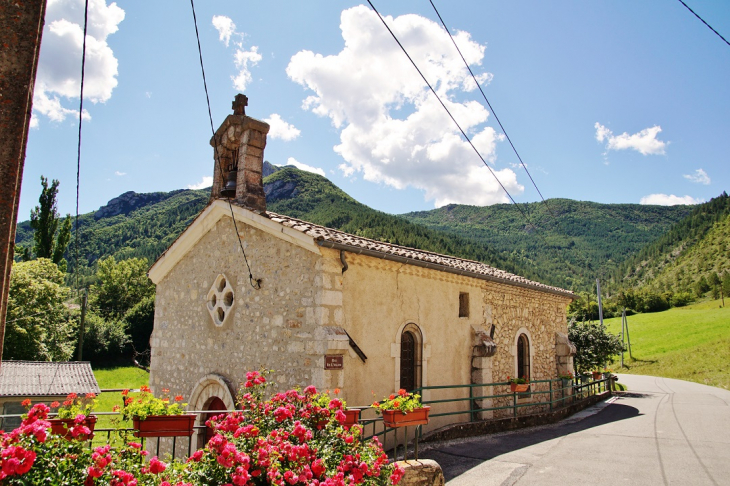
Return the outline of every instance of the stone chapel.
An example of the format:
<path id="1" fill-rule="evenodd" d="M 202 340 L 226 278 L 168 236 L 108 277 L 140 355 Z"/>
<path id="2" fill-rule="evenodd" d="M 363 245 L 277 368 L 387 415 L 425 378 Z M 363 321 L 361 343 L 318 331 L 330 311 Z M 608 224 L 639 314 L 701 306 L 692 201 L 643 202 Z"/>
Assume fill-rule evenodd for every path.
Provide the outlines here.
<path id="1" fill-rule="evenodd" d="M 157 287 L 151 361 L 150 385 L 157 392 L 164 387 L 185 396 L 190 410 L 235 409 L 235 395 L 248 370 L 273 369 L 272 379 L 282 388 L 314 384 L 319 390 L 340 388 L 349 406 L 365 406 L 401 388 L 410 390 L 423 386 L 490 383 L 504 381 L 510 376 L 527 376 L 532 380 L 551 379 L 572 370 L 572 346 L 567 339 L 566 309 L 574 296 L 569 291 L 535 282 L 478 262 L 372 240 L 267 211 L 262 178 L 263 156 L 269 125 L 245 114 L 246 97 L 237 95 L 233 113 L 227 117 L 210 141 L 214 149 L 214 180 L 209 204 L 153 265 L 148 274 Z M 428 428 L 443 426 L 453 417 L 438 417 Z M 241 254 L 245 250 L 250 272 Z"/>

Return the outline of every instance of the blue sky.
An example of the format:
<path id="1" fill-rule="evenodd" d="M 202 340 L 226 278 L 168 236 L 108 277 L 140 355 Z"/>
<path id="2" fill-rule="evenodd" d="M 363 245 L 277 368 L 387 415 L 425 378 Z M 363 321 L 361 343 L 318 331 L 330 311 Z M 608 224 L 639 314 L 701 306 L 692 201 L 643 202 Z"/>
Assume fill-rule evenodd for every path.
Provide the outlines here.
<path id="1" fill-rule="evenodd" d="M 729 189 L 730 117 L 730 47 L 674 0 L 510 2 L 434 0 L 543 195 L 608 203 L 697 203 Z M 429 209 L 449 203 L 482 205 L 506 202 L 506 196 L 442 110 L 367 3 L 346 1 L 258 2 L 216 0 L 195 4 L 215 127 L 228 115 L 234 94 L 243 91 L 249 98 L 248 114 L 272 124 L 264 159 L 278 165 L 293 164 L 322 173 L 359 201 L 390 214 Z M 205 185 L 213 169 L 210 131 L 189 2 L 163 0 L 152 2 L 91 0 L 82 143 L 80 211 L 90 212 L 125 191 L 153 192 Z M 39 195 L 39 175 L 60 179 L 59 211 L 74 213 L 82 0 L 49 0 L 22 189 L 20 220 L 26 220 Z M 373 1 L 448 105 L 505 187 L 519 203 L 540 199 L 441 26 L 428 0 Z M 720 1 L 686 0 L 691 7 L 726 38 L 730 38 L 730 4 Z"/>

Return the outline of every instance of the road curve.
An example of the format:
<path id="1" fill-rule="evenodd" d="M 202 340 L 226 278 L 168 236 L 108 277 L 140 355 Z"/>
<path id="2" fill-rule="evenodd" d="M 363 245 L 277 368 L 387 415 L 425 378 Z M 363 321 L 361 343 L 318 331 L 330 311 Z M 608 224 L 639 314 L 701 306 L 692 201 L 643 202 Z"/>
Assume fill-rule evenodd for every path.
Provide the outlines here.
<path id="1" fill-rule="evenodd" d="M 689 485 L 730 485 L 730 391 L 684 381 L 647 376 L 619 375 L 620 381 L 628 386 L 629 392 L 573 416 L 557 424 L 427 446 L 420 457 L 436 460 L 442 467 L 449 486 L 566 485 L 590 484 L 595 485 L 639 484 L 643 486 L 676 484 Z"/>

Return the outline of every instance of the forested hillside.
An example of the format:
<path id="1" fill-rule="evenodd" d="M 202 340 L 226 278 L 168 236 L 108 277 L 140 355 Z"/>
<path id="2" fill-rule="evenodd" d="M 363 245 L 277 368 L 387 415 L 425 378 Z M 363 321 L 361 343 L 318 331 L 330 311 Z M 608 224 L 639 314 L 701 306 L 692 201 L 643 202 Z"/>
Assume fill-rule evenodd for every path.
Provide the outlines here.
<path id="1" fill-rule="evenodd" d="M 673 226 L 657 240 L 626 260 L 614 273 L 613 279 L 627 287 L 637 287 L 648 285 L 656 290 L 668 290 L 688 292 L 694 284 L 703 276 L 707 277 L 712 272 L 720 274 L 724 271 L 730 271 L 728 248 L 728 217 L 730 213 L 730 196 L 724 193 L 706 203 L 695 206 L 686 217 Z"/>
<path id="2" fill-rule="evenodd" d="M 544 281 L 569 289 L 590 289 L 597 277 L 604 278 L 612 274 L 624 260 L 661 236 L 691 211 L 689 206 L 653 206 L 633 204 L 604 204 L 563 199 L 551 199 L 544 203 L 528 203 L 520 206 L 534 224 L 529 224 L 516 206 L 504 204 L 482 207 L 458 205 L 449 205 L 435 210 L 410 213 L 402 215 L 411 221 L 442 231 L 460 235 L 497 252 L 505 258 L 511 258 L 538 268 Z"/>
<path id="3" fill-rule="evenodd" d="M 622 204 L 613 205 L 558 199 L 548 200 L 553 217 L 541 202 L 521 205 L 534 224 L 529 226 L 515 206 L 497 205 L 486 207 L 451 205 L 438 209 L 397 216 L 376 211 L 356 201 L 324 177 L 290 167 L 278 169 L 267 163 L 264 182 L 269 210 L 366 237 L 481 261 L 550 284 L 572 289 L 590 289 L 596 277 L 606 277 L 616 270 L 623 261 L 657 239 L 693 209 L 685 206 L 664 207 Z M 81 274 L 89 281 L 94 278 L 96 261 L 113 255 L 117 261 L 133 257 L 144 257 L 151 263 L 167 248 L 207 204 L 209 189 L 146 194 L 126 193 L 113 199 L 98 211 L 80 216 L 79 247 Z M 32 232 L 27 221 L 18 225 L 17 243 L 31 245 Z M 70 274 L 75 269 L 74 244 L 73 240 L 66 251 Z"/>

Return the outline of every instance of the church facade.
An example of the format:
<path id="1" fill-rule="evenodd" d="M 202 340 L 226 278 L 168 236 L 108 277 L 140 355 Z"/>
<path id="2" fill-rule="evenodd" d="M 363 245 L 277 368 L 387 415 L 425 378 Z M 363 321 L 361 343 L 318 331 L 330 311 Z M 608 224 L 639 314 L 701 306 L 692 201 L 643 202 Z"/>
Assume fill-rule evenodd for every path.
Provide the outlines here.
<path id="1" fill-rule="evenodd" d="M 363 406 L 401 388 L 500 382 L 517 375 L 535 380 L 551 379 L 572 370 L 571 346 L 567 339 L 566 309 L 574 294 L 476 262 L 371 240 L 267 211 L 261 173 L 268 125 L 245 115 L 239 99 L 233 115 L 229 115 L 210 142 L 214 148 L 214 181 L 209 205 L 154 264 L 148 273 L 157 287 L 150 381 L 155 392 L 164 387 L 185 396 L 190 410 L 235 408 L 235 394 L 247 371 L 266 368 L 281 389 L 312 384 L 321 390 L 339 388 L 349 406 Z M 465 418 L 458 416 L 433 419 L 429 429 Z M 439 399 L 464 395 L 464 390 L 441 393 Z M 469 409 L 469 401 L 450 407 Z"/>

